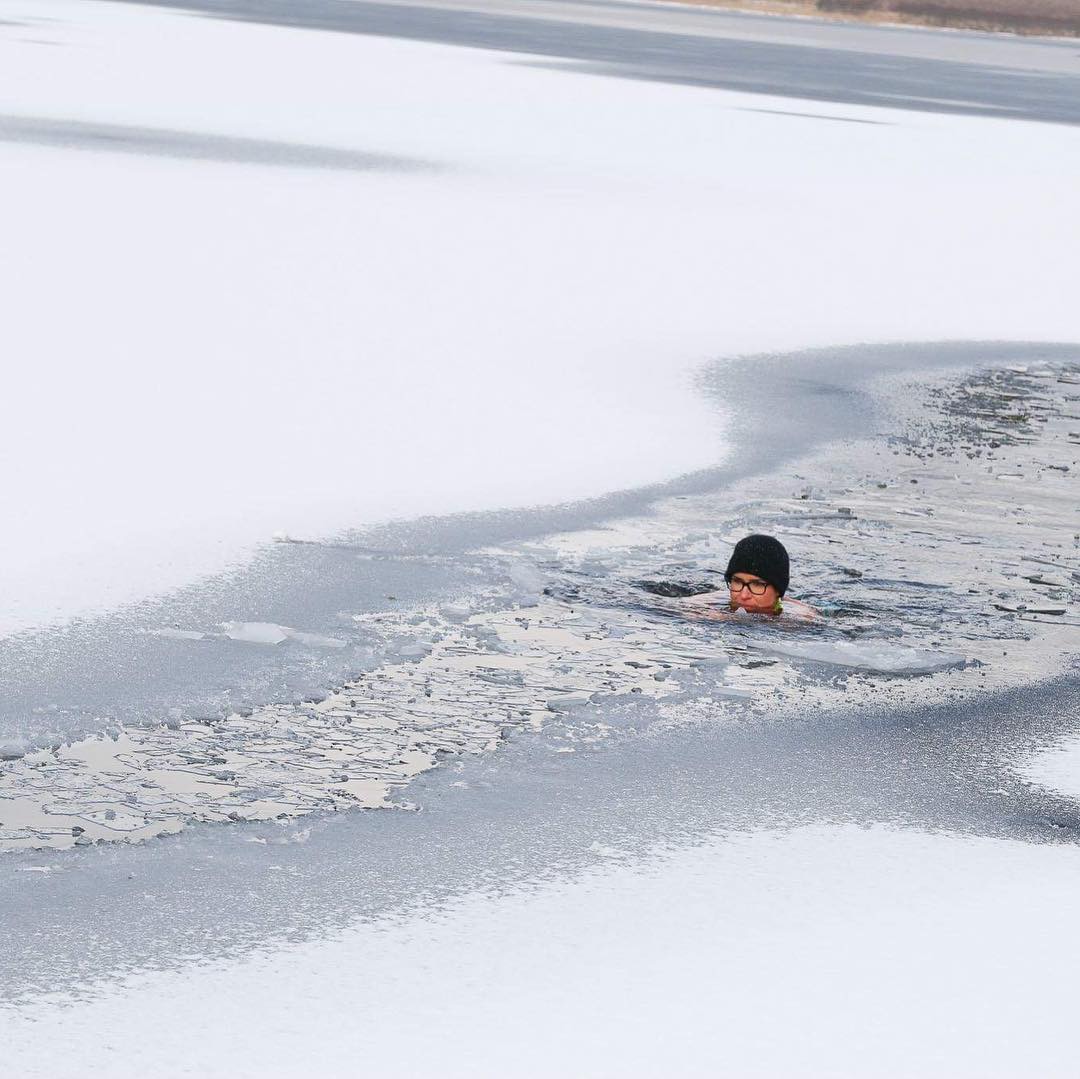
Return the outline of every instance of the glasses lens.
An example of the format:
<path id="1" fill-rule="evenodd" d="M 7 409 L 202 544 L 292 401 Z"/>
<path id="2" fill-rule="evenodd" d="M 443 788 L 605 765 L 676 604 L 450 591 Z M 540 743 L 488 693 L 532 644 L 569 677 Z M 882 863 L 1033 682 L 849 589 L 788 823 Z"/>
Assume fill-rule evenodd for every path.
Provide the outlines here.
<path id="1" fill-rule="evenodd" d="M 749 590 L 751 594 L 759 596 L 764 594 L 768 586 L 767 582 L 759 580 L 749 581 L 745 581 L 734 579 L 728 579 L 729 590 L 733 593 L 741 592 L 744 588 Z"/>

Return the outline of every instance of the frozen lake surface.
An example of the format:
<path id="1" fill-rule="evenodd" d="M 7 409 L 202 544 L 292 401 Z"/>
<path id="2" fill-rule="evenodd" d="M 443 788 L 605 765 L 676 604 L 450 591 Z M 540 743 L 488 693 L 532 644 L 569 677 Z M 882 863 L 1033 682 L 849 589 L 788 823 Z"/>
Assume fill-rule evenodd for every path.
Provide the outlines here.
<path id="1" fill-rule="evenodd" d="M 31 1006 L 5 1030 L 5 1045 L 34 1077 L 176 1075 L 163 1061 L 182 1060 L 191 1071 L 207 1076 L 325 1074 L 549 1076 L 571 1063 L 578 1075 L 714 1075 L 726 1069 L 741 1075 L 1069 1075 L 1074 1065 L 1066 1025 L 1077 954 L 1072 908 L 1060 902 L 1080 877 L 1080 850 L 847 824 L 738 834 L 625 862 L 611 849 L 601 864 L 567 882 L 542 882 L 498 896 L 477 892 L 428 917 L 362 925 L 319 942 L 250 955 L 237 962 L 204 964 L 181 978 L 152 971 L 74 1007 Z"/>
<path id="2" fill-rule="evenodd" d="M 1070 1075 L 1077 886 L 1077 501 L 1080 323 L 1072 296 L 1078 225 L 1077 61 L 1073 44 L 835 26 L 630 3 L 119 3 L 0 0 L 0 153 L 11 214 L 1 267 L 11 407 L 0 437 L 7 517 L 0 545 L 0 891 L 7 945 L 0 981 L 5 1067 L 17 1076 L 355 1074 L 613 1074 Z M 675 597 L 714 588 L 734 539 L 756 528 L 780 535 L 795 554 L 795 592 L 827 612 L 817 627 L 684 617 Z"/>

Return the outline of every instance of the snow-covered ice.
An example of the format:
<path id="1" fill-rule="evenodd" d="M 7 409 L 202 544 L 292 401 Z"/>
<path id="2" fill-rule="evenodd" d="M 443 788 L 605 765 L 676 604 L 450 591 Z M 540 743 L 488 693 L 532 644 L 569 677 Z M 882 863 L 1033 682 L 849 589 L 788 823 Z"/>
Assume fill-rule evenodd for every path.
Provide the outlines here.
<path id="1" fill-rule="evenodd" d="M 878 828 L 818 827 L 717 838 L 625 865 L 616 857 L 587 874 L 501 895 L 467 897 L 429 915 L 360 926 L 323 941 L 269 948 L 237 961 L 139 975 L 73 1003 L 42 1001 L 0 1018 L 6 1052 L 19 1061 L 21 1079 L 146 1076 L 271 1077 L 296 1075 L 475 1076 L 903 1076 L 968 1077 L 1075 1074 L 1074 983 L 1079 953 L 1072 896 L 1080 885 L 1080 850 L 1055 846 Z"/>
<path id="2" fill-rule="evenodd" d="M 1080 329 L 1070 283 L 1080 227 L 1073 207 L 1080 141 L 1074 128 L 819 105 L 816 113 L 873 121 L 860 125 L 789 115 L 791 101 L 544 69 L 512 55 L 342 34 L 243 24 L 92 0 L 4 0 L 0 5 L 0 151 L 7 209 L 0 277 L 5 302 L 6 420 L 0 435 L 6 513 L 0 549 L 1 630 L 8 633 L 132 602 L 241 562 L 277 532 L 317 537 L 399 516 L 561 501 L 662 479 L 715 462 L 724 450 L 715 418 L 690 388 L 690 373 L 704 359 L 756 350 L 869 340 L 954 337 L 1076 339 Z"/>
<path id="3" fill-rule="evenodd" d="M 706 360 L 872 340 L 1080 340 L 1074 281 L 1080 136 L 1075 127 L 816 103 L 586 74 L 510 54 L 220 20 L 95 0 L 0 0 L 0 156 L 6 208 L 0 257 L 5 367 L 0 637 L 91 616 L 250 564 L 260 545 L 339 535 L 395 518 L 564 502 L 712 466 L 731 448 L 740 417 L 713 370 L 710 400 L 694 384 Z M 545 712 L 509 749 L 428 773 L 427 812 L 206 827 L 153 845 L 9 856 L 5 918 L 12 959 L 0 989 L 26 998 L 0 1013 L 5 1068 L 22 1077 L 329 1074 L 452 1075 L 1072 1075 L 1072 984 L 1077 958 L 1074 750 L 1013 760 L 1062 732 L 1072 689 L 1045 723 L 1019 697 L 988 719 L 979 702 L 1025 678 L 1061 675 L 1070 621 L 1037 626 L 1030 603 L 1067 588 L 1010 564 L 1052 530 L 1010 519 L 1008 555 L 958 553 L 942 500 L 885 490 L 853 465 L 840 477 L 809 476 L 809 504 L 847 484 L 858 514 L 923 525 L 909 557 L 993 576 L 997 592 L 957 603 L 974 626 L 914 602 L 901 618 L 910 640 L 885 640 L 880 610 L 920 585 L 898 550 L 859 553 L 898 579 L 859 578 L 879 617 L 849 614 L 863 637 L 771 641 L 792 663 L 744 662 L 670 727 L 629 721 L 605 740 L 587 728 L 592 691 L 544 640 L 543 694 L 522 682 L 517 695 Z M 81 783 L 81 754 L 142 752 L 171 770 L 182 753 L 189 786 L 246 768 L 275 817 L 282 789 L 304 787 L 304 811 L 325 805 L 325 787 L 349 781 L 353 798 L 376 805 L 441 752 L 497 742 L 511 676 L 473 657 L 481 706 L 466 739 L 451 695 L 442 728 L 418 749 L 397 716 L 371 718 L 372 775 L 348 777 L 319 717 L 353 701 L 296 704 L 323 661 L 375 669 L 354 633 L 384 613 L 343 595 L 330 617 L 308 623 L 292 608 L 242 609 L 165 618 L 148 606 L 137 640 L 174 649 L 155 657 L 163 684 L 181 667 L 203 673 L 198 709 L 235 708 L 224 723 L 137 729 L 140 740 L 91 739 L 55 753 Z M 499 584 L 514 610 L 478 611 L 467 588 L 432 600 L 445 622 L 427 640 L 407 603 L 388 621 L 385 655 L 411 708 L 437 660 L 448 685 L 477 624 L 540 639 L 557 598 L 522 548 Z M 708 497 L 621 526 L 651 541 L 613 557 L 620 536 L 564 536 L 563 575 L 599 610 L 634 558 L 650 572 L 669 560 L 698 572 L 725 548 Z M 1056 572 L 1073 565 L 1063 538 L 1068 477 L 1024 435 L 987 501 L 974 448 L 961 466 L 976 528 L 1002 499 L 1033 499 L 1052 520 Z M 68 658 L 87 699 L 29 688 L 45 701 L 0 749 L 16 759 L 42 734 L 112 729 L 115 681 L 96 699 L 81 635 Z M 791 672 L 789 689 L 821 684 L 858 705 L 784 726 L 767 691 Z M 812 525 L 817 545 L 802 564 L 820 582 L 837 567 L 825 544 L 884 543 L 851 509 Z M 660 701 L 677 688 L 644 649 L 611 687 Z M 757 501 L 766 523 L 790 537 L 814 517 L 788 486 Z M 929 492 L 955 489 L 935 442 L 894 463 Z M 800 401 L 824 422 L 852 402 L 823 394 L 804 371 Z M 142 826 L 103 804 L 86 816 L 102 832 Z M 262 704 L 280 720 L 288 744 L 266 748 Z M 261 676 L 239 686 L 228 657 L 242 652 Z M 994 666 L 1000 616 L 1019 654 Z M 607 642 L 612 667 L 634 641 L 624 625 Z M 939 710 L 895 720 L 920 692 Z M 599 647 L 594 625 L 580 625 L 575 648 Z M 688 648 L 684 668 L 724 674 Z M 5 762 L 6 776 L 27 774 L 37 758 Z M 201 819 L 245 817 L 239 802 Z M 341 559 L 379 557 L 342 543 Z"/>
<path id="4" fill-rule="evenodd" d="M 1050 788 L 1074 799 L 1080 799 L 1080 736 L 1075 736 L 1054 747 L 1043 750 L 1021 764 L 1020 773 L 1033 782 Z"/>

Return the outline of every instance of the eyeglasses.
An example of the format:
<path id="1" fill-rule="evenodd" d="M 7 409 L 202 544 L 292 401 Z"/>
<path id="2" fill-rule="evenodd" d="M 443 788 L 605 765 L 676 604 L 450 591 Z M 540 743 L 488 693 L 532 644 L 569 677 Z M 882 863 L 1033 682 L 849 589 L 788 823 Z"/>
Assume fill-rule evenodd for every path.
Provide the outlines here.
<path id="1" fill-rule="evenodd" d="M 768 582 L 761 580 L 744 581 L 742 580 L 729 579 L 727 583 L 731 593 L 736 594 L 740 592 L 744 589 L 748 589 L 751 594 L 759 596 L 764 594 L 768 586 Z"/>

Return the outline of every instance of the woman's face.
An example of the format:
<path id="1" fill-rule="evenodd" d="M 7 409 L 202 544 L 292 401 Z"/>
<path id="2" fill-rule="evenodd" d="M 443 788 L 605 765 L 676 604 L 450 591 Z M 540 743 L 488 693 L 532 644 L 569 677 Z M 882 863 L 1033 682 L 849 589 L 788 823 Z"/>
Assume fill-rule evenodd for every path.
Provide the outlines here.
<path id="1" fill-rule="evenodd" d="M 743 609 L 752 613 L 773 613 L 780 597 L 774 586 L 750 573 L 737 572 L 728 580 L 732 609 Z"/>

